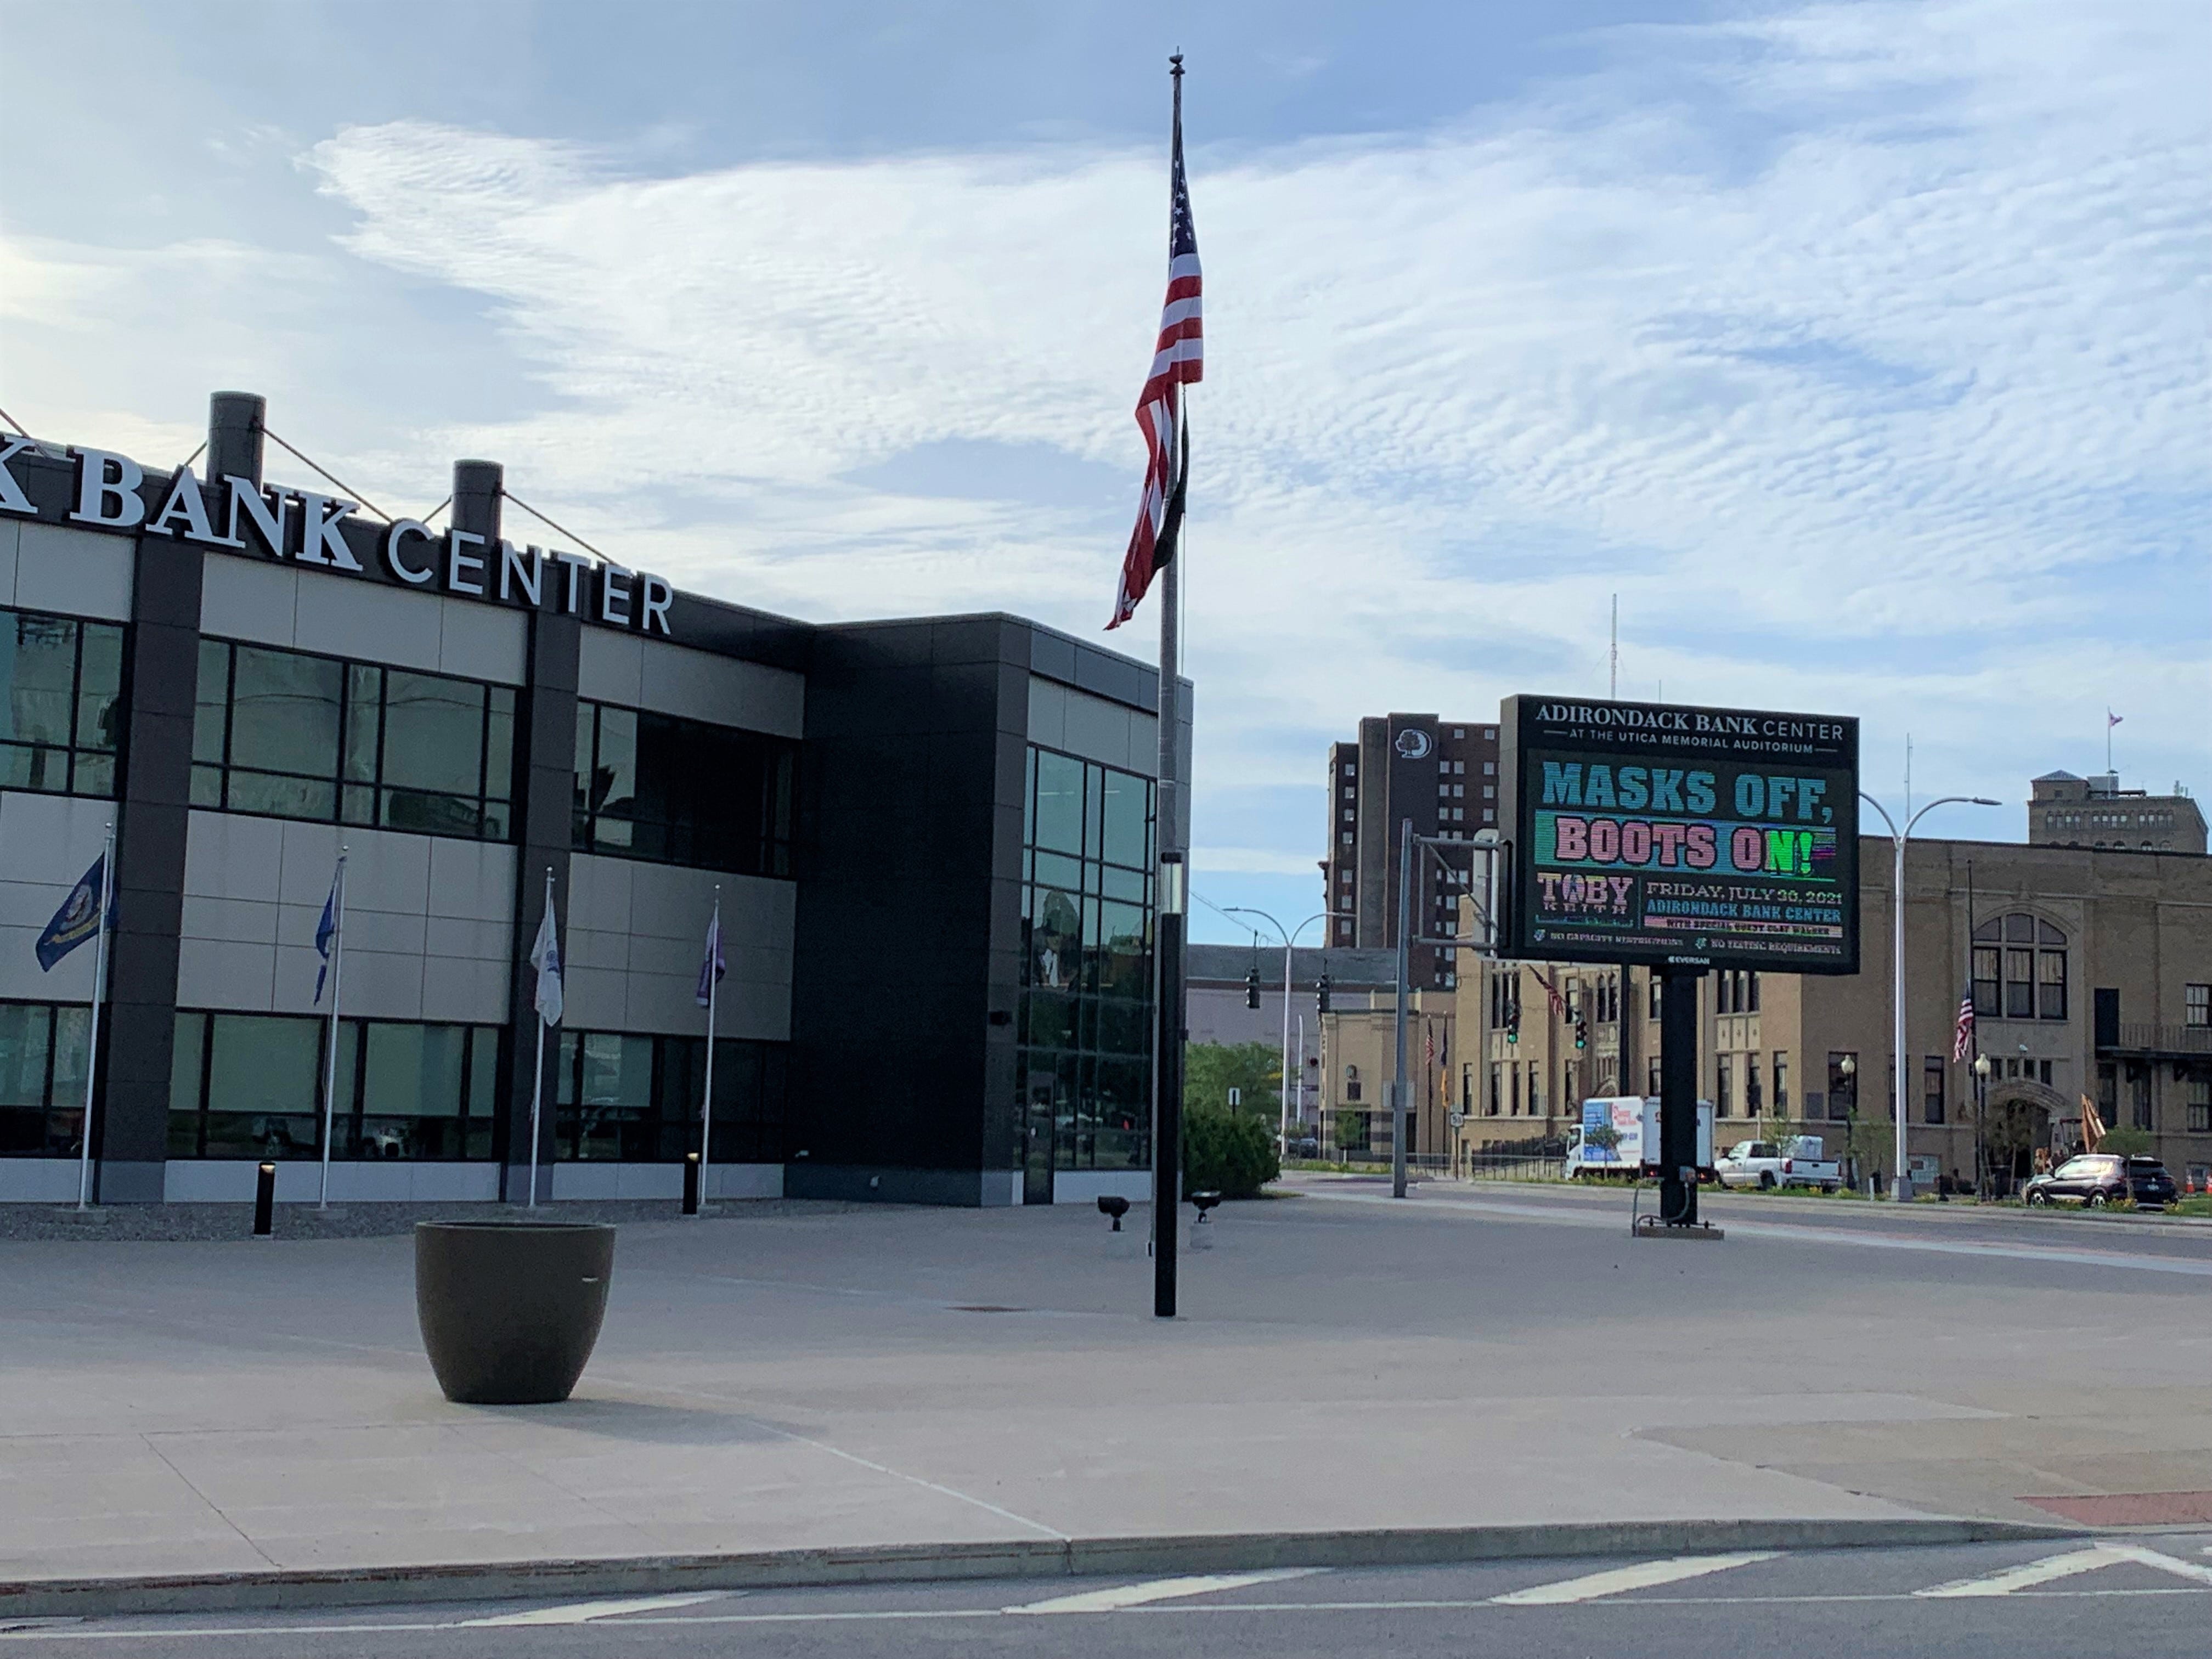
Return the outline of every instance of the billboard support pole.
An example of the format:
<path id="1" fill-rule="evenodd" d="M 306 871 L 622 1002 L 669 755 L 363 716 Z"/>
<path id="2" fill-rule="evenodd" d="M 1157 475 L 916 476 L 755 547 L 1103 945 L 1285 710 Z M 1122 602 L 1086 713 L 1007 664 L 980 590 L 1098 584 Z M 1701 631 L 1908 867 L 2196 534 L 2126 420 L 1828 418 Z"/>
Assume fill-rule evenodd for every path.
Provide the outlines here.
<path id="1" fill-rule="evenodd" d="M 1413 883 L 1414 830 L 1411 817 L 1401 820 L 1399 906 L 1396 953 L 1395 1018 L 1395 1077 L 1392 1087 L 1393 1160 L 1392 1192 L 1395 1198 L 1404 1199 L 1407 1189 L 1407 1138 L 1408 1082 L 1407 1074 L 1412 919 L 1415 898 Z"/>
<path id="2" fill-rule="evenodd" d="M 1669 1226 L 1689 1226 L 1697 1223 L 1698 1106 L 1698 982 L 1704 970 L 1690 966 L 1668 963 L 1658 969 L 1662 981 L 1660 1168 L 1662 1219 Z"/>

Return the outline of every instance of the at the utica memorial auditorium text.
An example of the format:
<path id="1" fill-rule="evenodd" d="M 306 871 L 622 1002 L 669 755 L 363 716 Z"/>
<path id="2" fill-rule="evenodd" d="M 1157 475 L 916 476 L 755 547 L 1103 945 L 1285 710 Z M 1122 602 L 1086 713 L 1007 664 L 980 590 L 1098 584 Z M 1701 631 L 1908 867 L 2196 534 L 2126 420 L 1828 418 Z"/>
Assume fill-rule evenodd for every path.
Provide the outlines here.
<path id="1" fill-rule="evenodd" d="M 1856 969 L 1856 729 L 1847 718 L 1524 697 L 1512 700 L 1520 944 L 1531 956 L 1769 965 L 1810 972 Z"/>

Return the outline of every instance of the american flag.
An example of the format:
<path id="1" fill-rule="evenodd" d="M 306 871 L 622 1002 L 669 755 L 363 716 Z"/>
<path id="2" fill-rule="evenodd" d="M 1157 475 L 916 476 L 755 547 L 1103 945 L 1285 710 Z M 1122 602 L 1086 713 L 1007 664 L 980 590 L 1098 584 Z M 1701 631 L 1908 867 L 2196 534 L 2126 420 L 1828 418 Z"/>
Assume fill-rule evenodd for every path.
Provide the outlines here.
<path id="1" fill-rule="evenodd" d="M 1172 558 L 1183 511 L 1188 453 L 1188 433 L 1183 428 L 1179 387 L 1202 380 L 1201 273 L 1183 161 L 1178 78 L 1172 149 L 1169 278 L 1155 356 L 1135 412 L 1149 453 L 1140 509 L 1126 554 L 1109 630 L 1131 618 L 1158 571 Z"/>
<path id="2" fill-rule="evenodd" d="M 1972 991 L 1970 984 L 1962 997 L 1959 1007 L 1954 1029 L 1954 1061 L 1965 1061 L 1973 1055 L 1977 1041 L 1976 1022 Z"/>

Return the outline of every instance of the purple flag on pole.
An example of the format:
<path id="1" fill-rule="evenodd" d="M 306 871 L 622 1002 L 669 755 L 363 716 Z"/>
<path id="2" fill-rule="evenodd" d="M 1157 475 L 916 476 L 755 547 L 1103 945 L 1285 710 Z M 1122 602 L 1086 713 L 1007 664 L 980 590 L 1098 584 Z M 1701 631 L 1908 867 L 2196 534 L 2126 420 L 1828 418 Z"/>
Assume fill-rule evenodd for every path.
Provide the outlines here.
<path id="1" fill-rule="evenodd" d="M 724 978 L 726 968 L 718 908 L 710 921 L 696 994 L 696 1005 L 703 1008 L 710 1006 L 713 986 Z"/>

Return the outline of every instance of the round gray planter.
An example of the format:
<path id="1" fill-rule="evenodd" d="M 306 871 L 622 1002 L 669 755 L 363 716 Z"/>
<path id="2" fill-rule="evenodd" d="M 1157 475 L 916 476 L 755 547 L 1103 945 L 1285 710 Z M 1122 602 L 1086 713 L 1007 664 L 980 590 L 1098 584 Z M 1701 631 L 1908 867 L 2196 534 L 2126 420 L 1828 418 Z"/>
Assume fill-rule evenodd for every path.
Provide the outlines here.
<path id="1" fill-rule="evenodd" d="M 538 1404 L 565 1401 L 580 1376 L 601 1328 L 613 1260 L 616 1231 L 612 1225 L 544 1221 L 425 1221 L 416 1227 L 416 1279 L 418 1318 L 426 1350 L 442 1390 L 451 1401 L 476 1404 Z"/>

